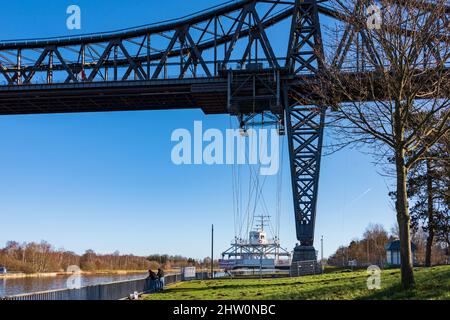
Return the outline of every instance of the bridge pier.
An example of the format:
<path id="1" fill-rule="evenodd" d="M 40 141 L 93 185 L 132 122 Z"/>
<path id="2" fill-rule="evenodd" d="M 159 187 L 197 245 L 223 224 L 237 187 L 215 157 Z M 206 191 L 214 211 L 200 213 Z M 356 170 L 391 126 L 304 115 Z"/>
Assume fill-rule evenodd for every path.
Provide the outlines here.
<path id="1" fill-rule="evenodd" d="M 317 252 L 313 246 L 297 246 L 294 250 L 294 252 L 291 265 L 290 274 L 292 277 L 296 277 L 300 276 L 320 274 L 322 271 L 321 265 L 317 262 Z"/>
<path id="2" fill-rule="evenodd" d="M 293 105 L 289 105 L 288 89 L 286 87 L 285 91 L 287 107 L 286 112 L 288 138 L 291 172 L 293 199 L 297 238 L 301 242 L 294 250 L 291 271 L 291 275 L 296 276 L 300 275 L 315 274 L 319 272 L 321 268 L 318 268 L 316 251 L 314 247 L 314 235 L 318 196 L 319 180 L 325 121 L 326 108 L 318 106 L 298 106 L 298 102 Z M 304 265 L 308 265 L 308 268 L 303 267 L 302 273 L 299 273 L 299 265 Z M 291 92 L 289 94 L 291 97 L 295 94 Z"/>
<path id="3" fill-rule="evenodd" d="M 298 246 L 294 249 L 294 253 L 292 261 L 293 261 L 293 265 L 295 263 L 306 261 L 317 261 L 317 253 L 314 247 L 312 246 Z"/>
<path id="4" fill-rule="evenodd" d="M 316 251 L 313 245 L 316 214 L 317 208 L 318 190 L 326 110 L 314 96 L 313 90 L 308 90 L 301 92 L 286 84 L 284 90 L 284 105 L 286 114 L 293 195 L 293 200 L 297 237 L 301 244 L 295 248 L 291 269 L 291 275 L 296 276 L 310 274 L 315 274 L 319 271 Z M 292 74 L 302 75 L 306 73 L 313 74 L 319 74 L 323 68 L 323 60 L 324 54 L 317 0 L 296 0 L 292 20 L 287 61 L 287 66 Z"/>

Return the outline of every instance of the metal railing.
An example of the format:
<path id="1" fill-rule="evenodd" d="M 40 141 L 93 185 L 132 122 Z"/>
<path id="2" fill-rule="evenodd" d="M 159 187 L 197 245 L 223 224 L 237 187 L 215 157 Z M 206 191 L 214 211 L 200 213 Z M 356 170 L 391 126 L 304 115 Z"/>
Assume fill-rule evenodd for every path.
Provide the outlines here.
<path id="1" fill-rule="evenodd" d="M 249 270 L 234 270 L 229 272 L 226 276 L 237 277 L 235 278 L 242 277 L 289 277 L 290 275 L 290 271 L 288 270 L 266 269 L 258 270 L 260 269 L 253 269 Z"/>
<path id="2" fill-rule="evenodd" d="M 321 264 L 314 260 L 310 260 L 312 261 L 304 261 L 294 262 L 291 267 L 290 274 L 291 277 L 296 277 L 301 276 L 312 275 L 321 274 L 323 270 Z"/>
<path id="3" fill-rule="evenodd" d="M 83 287 L 75 289 L 66 289 L 41 292 L 25 294 L 2 298 L 0 300 L 31 300 L 35 301 L 40 300 L 118 300 L 123 299 L 136 292 L 140 294 L 145 293 L 153 293 L 160 289 L 157 281 L 153 281 L 149 279 L 140 279 L 136 280 L 117 282 Z M 183 278 L 181 274 L 173 274 L 165 277 L 165 285 L 169 285 L 183 281 Z"/>

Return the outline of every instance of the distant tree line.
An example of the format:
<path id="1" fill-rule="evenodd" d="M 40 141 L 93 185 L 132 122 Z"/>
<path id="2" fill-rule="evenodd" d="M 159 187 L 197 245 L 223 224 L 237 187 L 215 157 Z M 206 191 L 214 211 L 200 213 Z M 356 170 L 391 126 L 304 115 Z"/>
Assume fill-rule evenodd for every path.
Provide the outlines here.
<path id="1" fill-rule="evenodd" d="M 0 249 L 0 266 L 5 266 L 8 270 L 29 273 L 60 272 L 66 271 L 69 266 L 75 265 L 80 267 L 84 271 L 112 271 L 125 270 L 123 271 L 156 269 L 160 267 L 167 269 L 184 267 L 189 266 L 200 266 L 206 261 L 197 261 L 191 258 L 187 258 L 180 256 L 158 255 L 153 255 L 146 257 L 137 256 L 129 254 L 125 255 L 121 254 L 117 251 L 111 254 L 100 254 L 96 253 L 92 250 L 87 250 L 84 254 L 80 255 L 73 252 L 62 249 L 55 249 L 52 245 L 45 241 L 39 242 L 21 243 L 14 241 L 8 241 L 5 247 Z"/>
<path id="2" fill-rule="evenodd" d="M 383 268 L 386 264 L 386 253 L 385 246 L 391 241 L 398 239 L 399 235 L 398 226 L 394 226 L 389 234 L 382 225 L 376 224 L 372 224 L 368 226 L 361 239 L 355 239 L 347 246 L 340 246 L 333 255 L 330 256 L 327 262 L 329 265 L 341 267 L 348 267 L 350 261 L 356 261 L 357 266 L 362 267 L 366 267 L 372 265 L 377 265 Z M 412 241 L 416 247 L 415 256 L 415 260 L 418 265 L 427 266 L 427 245 L 428 233 L 422 228 L 418 227 L 413 229 Z M 449 259 L 446 244 L 439 241 L 434 241 L 431 247 L 433 254 L 431 258 L 430 265 L 438 265 L 447 263 Z"/>
<path id="3" fill-rule="evenodd" d="M 362 239 L 355 239 L 347 246 L 340 246 L 337 250 L 328 260 L 328 264 L 336 266 L 348 266 L 350 261 L 357 261 L 358 265 L 361 266 L 377 265 L 382 266 L 386 263 L 386 257 L 385 246 L 390 239 L 389 235 L 381 225 L 375 224 L 368 227 L 364 233 Z"/>

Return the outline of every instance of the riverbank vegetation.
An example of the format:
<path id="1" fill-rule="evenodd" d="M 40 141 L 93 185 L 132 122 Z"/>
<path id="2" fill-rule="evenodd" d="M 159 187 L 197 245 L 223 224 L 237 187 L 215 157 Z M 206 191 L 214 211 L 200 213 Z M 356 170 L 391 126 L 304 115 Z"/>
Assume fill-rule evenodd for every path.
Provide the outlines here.
<path id="1" fill-rule="evenodd" d="M 231 279 L 185 282 L 169 287 L 162 293 L 144 296 L 145 300 L 377 300 L 390 299 L 394 300 L 413 299 L 450 299 L 450 265 L 430 268 L 421 268 L 415 269 L 416 285 L 414 289 L 405 291 L 401 289 L 400 270 L 383 270 L 381 274 L 381 290 L 368 290 L 367 285 L 368 275 L 366 271 L 344 272 L 336 272 L 320 275 L 295 278 L 265 279 Z"/>
<path id="2" fill-rule="evenodd" d="M 180 256 L 158 255 L 153 255 L 146 257 L 137 256 L 129 254 L 124 255 L 117 252 L 110 254 L 100 254 L 96 253 L 92 250 L 87 250 L 84 254 L 80 255 L 73 252 L 62 249 L 55 249 L 52 245 L 47 242 L 43 241 L 39 243 L 34 242 L 28 243 L 20 243 L 13 241 L 9 241 L 4 248 L 0 248 L 0 266 L 6 267 L 9 271 L 20 272 L 25 274 L 42 273 L 65 272 L 69 266 L 79 266 L 83 272 L 106 272 L 129 271 L 144 271 L 161 267 L 169 269 L 195 265 L 200 267 L 201 263 L 193 259 Z"/>

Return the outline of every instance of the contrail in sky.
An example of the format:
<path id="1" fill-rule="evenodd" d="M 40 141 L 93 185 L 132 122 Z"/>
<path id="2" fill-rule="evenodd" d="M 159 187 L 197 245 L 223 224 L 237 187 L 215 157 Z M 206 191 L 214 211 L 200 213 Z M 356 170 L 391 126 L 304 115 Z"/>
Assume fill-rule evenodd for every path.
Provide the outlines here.
<path id="1" fill-rule="evenodd" d="M 362 198 L 372 191 L 372 189 L 370 188 L 368 189 L 360 195 L 350 202 L 347 206 L 348 207 Z"/>

